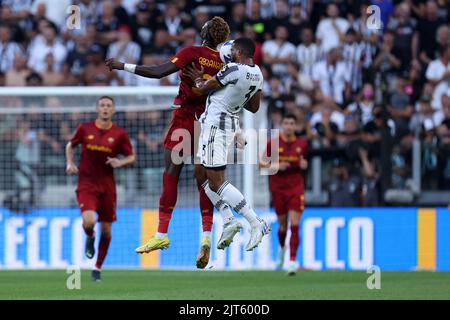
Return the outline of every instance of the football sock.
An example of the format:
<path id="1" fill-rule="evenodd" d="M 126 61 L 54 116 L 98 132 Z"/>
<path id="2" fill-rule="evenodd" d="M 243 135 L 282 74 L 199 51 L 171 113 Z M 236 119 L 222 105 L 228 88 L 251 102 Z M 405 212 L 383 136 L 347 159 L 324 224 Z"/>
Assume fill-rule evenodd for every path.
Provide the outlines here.
<path id="1" fill-rule="evenodd" d="M 160 200 L 159 212 L 158 233 L 168 233 L 168 228 L 172 214 L 173 209 L 177 201 L 178 177 L 172 175 L 164 171 L 163 178 L 163 186 L 161 195 Z"/>
<path id="2" fill-rule="evenodd" d="M 96 263 L 95 265 L 96 269 L 100 270 L 104 261 L 105 257 L 106 257 L 109 246 L 110 245 L 111 237 L 107 237 L 101 236 L 100 238 L 98 254 Z"/>
<path id="3" fill-rule="evenodd" d="M 202 238 L 208 237 L 206 238 L 211 238 L 211 232 L 209 231 L 203 231 L 202 236 Z"/>
<path id="4" fill-rule="evenodd" d="M 213 214 L 214 206 L 207 195 L 204 188 L 201 184 L 197 184 L 198 189 L 199 193 L 199 201 L 201 213 L 202 221 L 202 228 L 203 232 L 209 232 L 212 230 L 213 218 Z"/>
<path id="5" fill-rule="evenodd" d="M 284 230 L 278 229 L 278 237 L 279 243 L 281 248 L 284 248 L 285 244 L 286 234 L 286 230 Z"/>
<path id="6" fill-rule="evenodd" d="M 296 259 L 297 251 L 299 244 L 299 226 L 297 225 L 292 225 L 290 229 L 291 229 L 290 244 L 290 259 L 291 261 L 295 261 Z"/>
<path id="7" fill-rule="evenodd" d="M 253 209 L 249 206 L 246 200 L 240 191 L 230 183 L 226 180 L 219 189 L 217 193 L 225 203 L 226 203 L 245 218 L 249 223 L 251 227 L 255 227 L 260 224 L 260 220 L 257 216 Z"/>
<path id="8" fill-rule="evenodd" d="M 167 233 L 163 233 L 157 232 L 156 234 L 156 238 L 159 239 L 163 239 L 161 238 L 167 237 Z"/>
<path id="9" fill-rule="evenodd" d="M 233 214 L 230 208 L 221 198 L 218 194 L 211 189 L 210 188 L 208 183 L 204 183 L 203 186 L 206 194 L 211 201 L 214 206 L 220 213 L 223 219 L 224 224 L 230 221 L 234 218 Z"/>

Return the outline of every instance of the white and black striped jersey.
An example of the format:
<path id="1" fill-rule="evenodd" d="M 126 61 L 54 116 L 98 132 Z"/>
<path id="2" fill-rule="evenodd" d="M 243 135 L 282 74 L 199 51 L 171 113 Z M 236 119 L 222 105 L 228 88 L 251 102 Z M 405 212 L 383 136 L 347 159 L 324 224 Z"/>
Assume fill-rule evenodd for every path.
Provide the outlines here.
<path id="1" fill-rule="evenodd" d="M 320 48 L 320 47 L 313 43 L 308 46 L 306 46 L 303 44 L 298 45 L 296 51 L 297 61 L 300 65 L 301 73 L 312 77 L 312 73 L 313 65 L 317 62 L 323 59 L 323 53 Z"/>
<path id="2" fill-rule="evenodd" d="M 210 93 L 207 98 L 205 111 L 201 116 L 199 120 L 202 124 L 212 125 L 217 127 L 222 130 L 231 130 L 235 131 L 238 127 L 239 113 L 256 92 L 262 89 L 263 77 L 261 70 L 257 65 L 250 65 L 235 63 L 227 63 L 215 76 L 222 87 Z"/>
<path id="3" fill-rule="evenodd" d="M 362 85 L 362 67 L 369 67 L 372 62 L 370 48 L 363 42 L 352 42 L 354 43 L 344 45 L 342 54 L 343 58 L 347 66 L 347 70 L 350 74 L 350 81 L 353 92 L 359 90 Z"/>

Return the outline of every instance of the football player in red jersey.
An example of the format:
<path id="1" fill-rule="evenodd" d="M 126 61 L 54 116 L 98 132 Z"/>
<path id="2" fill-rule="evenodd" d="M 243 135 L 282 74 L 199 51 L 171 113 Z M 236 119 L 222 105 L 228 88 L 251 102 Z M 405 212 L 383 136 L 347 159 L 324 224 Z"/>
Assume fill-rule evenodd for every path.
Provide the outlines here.
<path id="1" fill-rule="evenodd" d="M 77 199 L 83 220 L 83 228 L 87 236 L 85 251 L 86 256 L 90 259 L 95 255 L 94 245 L 95 239 L 94 228 L 97 221 L 96 213 L 100 224 L 101 233 L 96 264 L 92 274 L 92 280 L 101 281 L 101 275 L 100 271 L 108 250 L 111 239 L 111 227 L 116 218 L 116 188 L 114 176 L 114 169 L 133 164 L 136 159 L 128 135 L 125 130 L 113 124 L 112 119 L 115 109 L 114 102 L 111 97 L 104 96 L 98 99 L 96 109 L 98 118 L 94 121 L 83 123 L 79 125 L 74 135 L 66 147 L 67 174 L 78 174 Z M 80 144 L 82 145 L 79 169 L 74 162 L 73 148 Z M 120 154 L 125 155 L 121 160 L 116 157 Z"/>
<path id="2" fill-rule="evenodd" d="M 194 82 L 182 72 L 184 68 L 193 64 L 199 69 L 203 70 L 205 79 L 213 76 L 224 66 L 216 47 L 229 38 L 230 30 L 228 25 L 221 17 L 215 17 L 205 23 L 201 30 L 202 46 L 192 46 L 186 47 L 179 51 L 171 60 L 159 65 L 148 66 L 127 64 L 110 58 L 105 62 L 110 69 L 124 70 L 142 76 L 152 78 L 161 78 L 179 71 L 181 82 L 179 86 L 179 92 L 174 101 L 175 110 L 164 142 L 165 154 L 165 171 L 163 175 L 163 187 L 160 199 L 158 231 L 149 241 L 135 250 L 139 253 L 147 253 L 155 250 L 168 248 L 170 243 L 167 233 L 170 220 L 177 198 L 178 180 L 184 163 L 179 164 L 174 160 L 173 155 L 178 158 L 180 154 L 184 157 L 194 155 L 194 127 L 200 115 L 204 112 L 206 97 L 197 92 Z M 200 196 L 200 205 L 203 233 L 200 250 L 197 260 L 197 268 L 205 268 L 209 261 L 211 241 L 211 232 L 213 220 L 213 206 L 201 185 L 207 180 L 204 168 L 199 164 L 195 165 L 195 176 Z M 189 139 L 182 133 L 189 133 Z"/>
<path id="3" fill-rule="evenodd" d="M 282 130 L 278 138 L 278 153 L 272 156 L 271 153 L 271 145 L 274 144 L 274 138 L 268 142 L 266 152 L 263 153 L 260 160 L 260 168 L 270 168 L 277 173 L 269 176 L 269 186 L 272 197 L 272 202 L 279 222 L 278 236 L 280 247 L 278 258 L 278 268 L 282 268 L 284 259 L 285 247 L 285 242 L 289 218 L 291 235 L 290 240 L 290 261 L 288 267 L 288 274 L 291 275 L 295 274 L 297 267 L 296 257 L 299 244 L 299 225 L 301 216 L 304 209 L 304 179 L 300 170 L 306 170 L 308 166 L 307 157 L 308 145 L 306 140 L 298 137 L 295 134 L 296 117 L 292 114 L 288 114 L 283 117 L 282 124 Z"/>

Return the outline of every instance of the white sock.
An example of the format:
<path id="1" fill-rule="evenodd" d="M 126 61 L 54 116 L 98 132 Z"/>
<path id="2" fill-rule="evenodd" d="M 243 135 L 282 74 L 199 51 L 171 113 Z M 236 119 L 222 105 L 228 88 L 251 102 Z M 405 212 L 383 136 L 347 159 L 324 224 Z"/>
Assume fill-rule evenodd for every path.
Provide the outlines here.
<path id="1" fill-rule="evenodd" d="M 235 211 L 242 215 L 249 223 L 252 227 L 256 227 L 260 224 L 260 220 L 254 211 L 248 204 L 242 193 L 235 187 L 230 183 L 227 180 L 219 189 L 217 193 L 225 203 L 232 207 Z"/>
<path id="2" fill-rule="evenodd" d="M 224 224 L 234 219 L 234 216 L 229 206 L 223 201 L 219 195 L 210 188 L 208 183 L 205 183 L 203 186 L 208 197 L 219 212 L 221 215 L 223 219 Z"/>
<path id="3" fill-rule="evenodd" d="M 211 232 L 209 231 L 203 231 L 202 236 L 202 238 L 209 237 L 207 238 L 211 238 Z"/>
<path id="4" fill-rule="evenodd" d="M 161 238 L 167 237 L 167 233 L 163 233 L 157 232 L 156 234 L 156 238 L 159 239 L 163 239 Z"/>

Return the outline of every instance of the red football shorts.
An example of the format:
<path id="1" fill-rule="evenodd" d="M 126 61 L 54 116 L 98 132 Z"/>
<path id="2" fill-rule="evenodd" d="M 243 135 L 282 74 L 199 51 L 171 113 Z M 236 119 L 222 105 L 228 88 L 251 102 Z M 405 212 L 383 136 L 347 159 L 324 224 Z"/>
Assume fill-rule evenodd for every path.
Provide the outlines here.
<path id="1" fill-rule="evenodd" d="M 274 208 L 277 215 L 284 215 L 291 211 L 302 212 L 304 209 L 304 192 L 292 192 L 291 190 L 285 191 L 277 191 L 272 193 L 272 203 Z"/>
<path id="2" fill-rule="evenodd" d="M 181 156 L 187 156 L 195 154 L 194 150 L 196 143 L 193 143 L 196 139 L 198 143 L 198 137 L 200 130 L 200 123 L 191 116 L 178 112 L 174 112 L 170 125 L 165 137 L 164 142 L 164 149 L 179 151 Z M 197 125 L 197 130 L 194 129 Z"/>
<path id="3" fill-rule="evenodd" d="M 112 191 L 106 191 L 99 187 L 95 186 L 79 186 L 76 191 L 77 199 L 81 213 L 88 211 L 94 211 L 98 213 L 98 222 L 112 222 L 116 221 L 116 193 Z"/>

